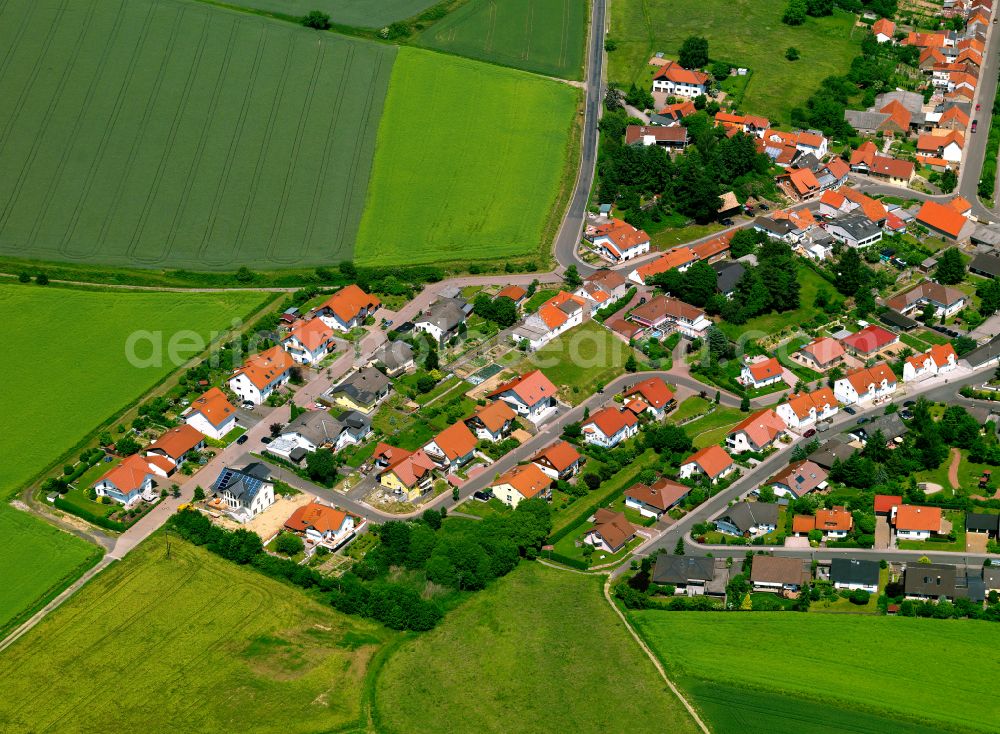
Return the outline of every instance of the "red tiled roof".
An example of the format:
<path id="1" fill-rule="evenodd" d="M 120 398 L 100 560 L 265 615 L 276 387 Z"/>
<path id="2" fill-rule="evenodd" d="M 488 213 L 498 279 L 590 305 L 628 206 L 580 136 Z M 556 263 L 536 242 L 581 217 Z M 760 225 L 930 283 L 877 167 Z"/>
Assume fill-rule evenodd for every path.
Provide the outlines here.
<path id="1" fill-rule="evenodd" d="M 897 335 L 879 326 L 872 324 L 855 333 L 843 338 L 841 342 L 848 347 L 863 354 L 870 354 L 878 351 L 898 341 Z"/>
<path id="2" fill-rule="evenodd" d="M 631 389 L 624 394 L 626 398 L 637 394 L 642 395 L 649 405 L 656 409 L 661 409 L 674 399 L 674 392 L 670 389 L 662 378 L 658 377 L 651 377 L 638 383 Z"/>
<path id="3" fill-rule="evenodd" d="M 169 430 L 146 448 L 147 452 L 154 451 L 160 451 L 171 458 L 176 459 L 194 448 L 205 439 L 204 435 L 190 425 L 185 423 Z"/>
<path id="4" fill-rule="evenodd" d="M 941 508 L 909 505 L 901 505 L 897 507 L 894 523 L 898 530 L 940 532 L 941 528 L 942 514 Z"/>
<path id="5" fill-rule="evenodd" d="M 755 382 L 760 382 L 778 376 L 782 375 L 782 367 L 776 358 L 772 357 L 766 360 L 748 365 L 751 376 Z"/>
<path id="6" fill-rule="evenodd" d="M 625 428 L 636 425 L 637 421 L 636 417 L 630 412 L 621 410 L 614 406 L 608 406 L 592 414 L 583 424 L 585 433 L 589 430 L 587 426 L 593 425 L 609 438 Z"/>
<path id="7" fill-rule="evenodd" d="M 503 474 L 490 485 L 494 487 L 505 484 L 509 485 L 526 499 L 532 498 L 547 488 L 553 481 L 534 464 L 528 464 L 516 466 Z"/>
<path id="8" fill-rule="evenodd" d="M 520 377 L 511 380 L 501 385 L 487 396 L 491 398 L 497 397 L 503 393 L 509 391 L 513 392 L 525 405 L 533 405 L 546 398 L 554 397 L 556 393 L 556 388 L 550 380 L 539 370 L 535 370 Z"/>
<path id="9" fill-rule="evenodd" d="M 433 441 L 444 453 L 450 461 L 454 461 L 471 453 L 475 448 L 477 441 L 475 436 L 464 422 L 459 421 L 446 428 L 434 437 Z"/>
<path id="10" fill-rule="evenodd" d="M 276 346 L 259 354 L 248 358 L 240 368 L 235 372 L 234 376 L 242 374 L 258 389 L 263 389 L 296 364 L 291 356 L 280 346 Z"/>
<path id="11" fill-rule="evenodd" d="M 560 472 L 566 470 L 580 459 L 580 455 L 574 446 L 565 440 L 561 440 L 545 448 L 534 457 L 531 461 L 542 460 L 547 460 L 555 470 Z"/>
<path id="12" fill-rule="evenodd" d="M 726 451 L 717 444 L 713 444 L 696 452 L 682 461 L 681 466 L 691 463 L 697 464 L 705 474 L 712 478 L 718 477 L 724 471 L 734 463 L 732 459 Z"/>
<path id="13" fill-rule="evenodd" d="M 516 303 L 526 296 L 527 292 L 525 288 L 517 285 L 509 285 L 502 289 L 496 296 L 496 298 L 504 297 L 509 298 Z"/>
<path id="14" fill-rule="evenodd" d="M 351 284 L 335 293 L 321 305 L 320 309 L 328 308 L 342 321 L 346 323 L 357 317 L 363 309 L 372 310 L 382 304 L 377 297 L 368 294 L 355 284 Z"/>
<path id="15" fill-rule="evenodd" d="M 968 220 L 953 207 L 928 200 L 923 203 L 916 217 L 917 222 L 942 232 L 954 238 L 958 237 Z"/>
<path id="16" fill-rule="evenodd" d="M 221 390 L 215 386 L 191 403 L 191 412 L 198 412 L 212 425 L 218 428 L 234 414 L 235 409 Z"/>
<path id="17" fill-rule="evenodd" d="M 654 275 L 669 271 L 674 268 L 678 268 L 698 260 L 692 249 L 685 245 L 671 249 L 655 260 L 638 268 L 636 272 L 643 282 Z"/>
<path id="18" fill-rule="evenodd" d="M 903 500 L 902 496 L 890 495 L 875 495 L 874 500 L 874 511 L 877 513 L 887 513 L 891 511 L 893 507 L 897 507 L 901 505 Z"/>
<path id="19" fill-rule="evenodd" d="M 730 430 L 729 435 L 743 431 L 757 446 L 767 446 L 786 430 L 785 422 L 777 415 L 773 409 L 768 408 L 753 414 Z"/>
<path id="20" fill-rule="evenodd" d="M 693 85 L 704 85 L 709 79 L 708 75 L 702 72 L 690 70 L 684 68 L 674 61 L 670 61 L 659 69 L 654 76 L 654 79 L 666 79 L 672 82 Z"/>
<path id="21" fill-rule="evenodd" d="M 347 517 L 347 513 L 314 501 L 308 504 L 297 507 L 285 523 L 283 527 L 296 532 L 303 532 L 309 528 L 314 528 L 318 533 L 337 532 L 342 528 Z"/>
<path id="22" fill-rule="evenodd" d="M 891 38 L 895 31 L 895 23 L 888 19 L 884 18 L 881 18 L 872 25 L 872 30 L 875 35 L 884 35 Z"/>
<path id="23" fill-rule="evenodd" d="M 319 318 L 314 318 L 293 328 L 283 341 L 283 343 L 295 338 L 309 351 L 315 351 L 332 340 L 334 335 L 333 330 L 329 327 Z"/>
<path id="24" fill-rule="evenodd" d="M 147 460 L 136 454 L 127 457 L 117 466 L 105 473 L 95 484 L 106 481 L 123 493 L 127 494 L 142 487 L 146 477 L 152 475 Z"/>

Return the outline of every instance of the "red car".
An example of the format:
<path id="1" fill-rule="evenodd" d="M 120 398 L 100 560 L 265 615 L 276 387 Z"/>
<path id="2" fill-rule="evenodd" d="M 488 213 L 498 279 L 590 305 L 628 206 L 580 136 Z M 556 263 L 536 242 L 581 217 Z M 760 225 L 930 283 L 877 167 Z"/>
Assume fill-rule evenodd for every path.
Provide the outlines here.
<path id="1" fill-rule="evenodd" d="M 981 107 L 981 105 L 982 104 L 978 103 L 976 105 L 976 111 L 980 111 Z"/>

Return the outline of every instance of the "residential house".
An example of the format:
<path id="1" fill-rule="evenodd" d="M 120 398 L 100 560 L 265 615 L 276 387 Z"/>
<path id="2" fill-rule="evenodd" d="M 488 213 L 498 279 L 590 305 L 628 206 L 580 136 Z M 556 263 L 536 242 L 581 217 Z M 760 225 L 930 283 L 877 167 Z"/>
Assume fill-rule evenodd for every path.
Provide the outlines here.
<path id="1" fill-rule="evenodd" d="M 831 388 L 823 387 L 812 392 L 790 395 L 787 402 L 778 405 L 775 409 L 777 413 L 790 429 L 802 429 L 821 421 L 831 418 L 839 412 L 839 404 Z"/>
<path id="2" fill-rule="evenodd" d="M 968 298 L 965 293 L 955 288 L 942 285 L 932 281 L 923 281 L 915 286 L 887 300 L 885 305 L 905 315 L 920 313 L 928 303 L 935 307 L 934 316 L 941 320 L 946 319 L 956 314 L 966 306 Z"/>
<path id="3" fill-rule="evenodd" d="M 750 415 L 730 431 L 726 439 L 726 446 L 730 452 L 739 453 L 750 451 L 761 452 L 775 445 L 779 439 L 786 434 L 786 425 L 773 409 L 765 409 Z"/>
<path id="4" fill-rule="evenodd" d="M 335 419 L 327 410 L 314 410 L 303 412 L 285 426 L 278 437 L 267 446 L 267 452 L 295 461 L 307 454 L 322 448 L 335 452 L 339 451 L 347 446 L 362 443 L 372 432 L 370 419 L 366 415 L 354 410 L 348 411 Z"/>
<path id="5" fill-rule="evenodd" d="M 869 368 L 860 368 L 849 373 L 834 383 L 834 396 L 843 404 L 848 405 L 882 399 L 895 392 L 897 387 L 897 381 L 895 375 L 886 363 L 880 362 Z"/>
<path id="6" fill-rule="evenodd" d="M 514 285 L 512 284 L 505 287 L 498 292 L 494 298 L 494 300 L 501 298 L 508 298 L 513 301 L 515 305 L 519 305 L 527 298 L 528 290 L 519 285 Z"/>
<path id="7" fill-rule="evenodd" d="M 616 406 L 608 406 L 592 414 L 582 423 L 583 441 L 607 448 L 613 447 L 633 436 L 638 432 L 638 421 L 632 412 L 620 409 Z"/>
<path id="8" fill-rule="evenodd" d="M 639 306 L 631 312 L 630 319 L 641 326 L 666 333 L 676 331 L 691 339 L 703 337 L 711 324 L 704 311 L 672 297 L 660 295 Z"/>
<path id="9" fill-rule="evenodd" d="M 633 400 L 637 398 L 642 400 L 645 406 L 645 412 L 657 420 L 664 418 L 676 405 L 674 393 L 661 377 L 651 377 L 637 383 L 623 394 L 627 406 Z"/>
<path id="10" fill-rule="evenodd" d="M 885 18 L 881 18 L 872 25 L 872 32 L 875 36 L 875 40 L 879 43 L 883 43 L 892 42 L 894 38 L 895 28 L 895 22 Z"/>
<path id="11" fill-rule="evenodd" d="M 290 372 L 295 363 L 291 355 L 280 346 L 276 346 L 248 358 L 229 380 L 229 388 L 243 401 L 256 405 L 263 403 L 280 387 L 290 380 Z"/>
<path id="12" fill-rule="evenodd" d="M 659 111 L 658 116 L 667 120 L 670 124 L 679 125 L 683 118 L 696 113 L 696 108 L 691 100 L 687 100 L 668 105 Z"/>
<path id="13" fill-rule="evenodd" d="M 658 554 L 652 573 L 651 581 L 657 585 L 674 587 L 675 595 L 694 596 L 704 595 L 725 598 L 726 586 L 729 580 L 729 570 L 722 559 L 715 559 L 710 557 L 680 556 L 669 554 Z"/>
<path id="14" fill-rule="evenodd" d="M 808 459 L 828 471 L 838 462 L 846 461 L 856 450 L 847 437 L 838 433 L 830 438 L 819 448 L 808 455 Z"/>
<path id="15" fill-rule="evenodd" d="M 903 368 L 903 381 L 905 382 L 917 380 L 953 370 L 957 365 L 957 354 L 951 344 L 933 345 L 927 352 L 910 356 L 905 360 Z"/>
<path id="16" fill-rule="evenodd" d="M 712 266 L 716 273 L 716 288 L 719 293 L 728 299 L 732 298 L 738 284 L 745 274 L 746 269 L 741 263 L 732 261 L 716 262 Z"/>
<path id="17" fill-rule="evenodd" d="M 985 534 L 987 538 L 995 540 L 1000 536 L 1000 515 L 995 514 L 975 513 L 970 512 L 966 514 L 966 533 L 978 533 Z"/>
<path id="18" fill-rule="evenodd" d="M 714 520 L 717 529 L 723 533 L 744 537 L 757 537 L 774 531 L 777 527 L 779 512 L 779 506 L 775 503 L 749 502 L 736 502 Z"/>
<path id="19" fill-rule="evenodd" d="M 710 239 L 699 243 L 690 248 L 692 253 L 698 261 L 702 261 L 712 264 L 726 257 L 730 250 L 730 243 L 733 232 L 729 231 Z M 732 208 L 738 211 L 742 208 L 732 192 L 728 192 L 724 197 L 724 207 L 733 204 Z M 733 197 L 731 202 L 725 202 L 726 197 Z M 727 211 L 722 208 L 721 212 Z"/>
<path id="20" fill-rule="evenodd" d="M 853 516 L 844 506 L 835 506 L 830 509 L 818 508 L 814 517 L 815 523 L 815 529 L 821 531 L 825 540 L 841 540 L 845 538 L 853 527 Z"/>
<path id="21" fill-rule="evenodd" d="M 219 441 L 237 426 L 236 409 L 229 401 L 225 394 L 217 387 L 213 387 L 192 402 L 191 406 L 184 415 L 185 422 L 206 436 Z"/>
<path id="22" fill-rule="evenodd" d="M 464 421 L 469 429 L 473 431 L 478 439 L 493 442 L 499 441 L 509 436 L 516 418 L 516 414 L 508 404 L 502 401 L 496 401 L 483 406 L 477 406 L 474 415 Z"/>
<path id="23" fill-rule="evenodd" d="M 579 470 L 581 456 L 574 446 L 565 440 L 560 440 L 548 446 L 532 458 L 531 462 L 536 466 L 552 480 L 567 480 L 573 477 Z"/>
<path id="24" fill-rule="evenodd" d="M 189 424 L 185 424 L 169 429 L 153 443 L 146 447 L 147 460 L 156 455 L 167 459 L 170 465 L 169 470 L 161 476 L 166 476 L 188 459 L 191 454 L 205 448 L 205 435 Z"/>
<path id="25" fill-rule="evenodd" d="M 451 337 L 455 336 L 471 311 L 471 307 L 463 298 L 440 298 L 431 305 L 424 314 L 414 320 L 414 331 L 428 334 L 440 344 L 447 342 Z"/>
<path id="26" fill-rule="evenodd" d="M 753 362 L 747 362 L 742 366 L 740 381 L 744 386 L 754 389 L 761 389 L 779 382 L 783 381 L 783 369 L 776 358 L 773 357 Z"/>
<path id="27" fill-rule="evenodd" d="M 926 540 L 932 536 L 942 532 L 943 517 L 941 508 L 909 505 L 898 505 L 890 519 L 895 528 L 897 538 L 905 540 Z"/>
<path id="28" fill-rule="evenodd" d="M 653 517 L 657 519 L 676 506 L 690 494 L 691 488 L 687 486 L 666 478 L 662 478 L 651 485 L 636 483 L 624 491 L 626 506 L 637 511 L 644 517 Z"/>
<path id="29" fill-rule="evenodd" d="M 753 221 L 752 228 L 756 231 L 762 232 L 772 239 L 778 240 L 793 244 L 798 241 L 800 232 L 799 228 L 789 218 L 777 219 L 773 217 L 769 217 L 759 216 Z"/>
<path id="30" fill-rule="evenodd" d="M 357 285 L 351 284 L 335 293 L 315 310 L 315 314 L 325 322 L 329 327 L 345 332 L 362 325 L 367 317 L 380 307 L 381 303 L 377 297 L 366 293 Z"/>
<path id="31" fill-rule="evenodd" d="M 941 598 L 955 599 L 956 594 L 956 585 L 957 569 L 953 565 L 933 563 L 924 564 L 918 563 L 908 563 L 905 570 L 903 584 L 905 597 L 909 599 L 937 601 Z"/>
<path id="32" fill-rule="evenodd" d="M 285 530 L 302 536 L 313 544 L 335 549 L 341 546 L 353 537 L 355 530 L 355 516 L 314 500 L 308 504 L 299 506 L 284 523 Z"/>
<path id="33" fill-rule="evenodd" d="M 591 311 L 585 299 L 562 290 L 560 292 L 542 304 L 536 313 L 527 317 L 524 322 L 513 330 L 512 336 L 515 341 L 526 341 L 530 350 L 537 350 L 567 331 L 581 324 Z"/>
<path id="34" fill-rule="evenodd" d="M 380 366 L 388 377 L 395 377 L 404 373 L 413 368 L 415 365 L 413 348 L 405 342 L 396 340 L 382 345 L 373 354 L 367 366 L 372 367 Z"/>
<path id="35" fill-rule="evenodd" d="M 473 458 L 477 441 L 476 437 L 464 422 L 456 422 L 439 433 L 423 447 L 423 451 L 440 467 L 446 471 L 453 471 L 467 463 Z"/>
<path id="36" fill-rule="evenodd" d="M 969 219 L 962 215 L 958 210 L 951 206 L 928 200 L 924 202 L 917 214 L 916 221 L 932 232 L 956 241 L 964 241 L 970 238 L 975 228 L 975 224 Z"/>
<path id="37" fill-rule="evenodd" d="M 754 557 L 751 569 L 750 579 L 755 591 L 764 591 L 777 593 L 790 592 L 797 592 L 810 577 L 804 568 L 804 563 L 801 559 L 784 557 L 759 555 Z"/>
<path id="38" fill-rule="evenodd" d="M 619 271 L 602 268 L 583 279 L 582 284 L 573 294 L 591 302 L 591 312 L 596 311 L 614 300 L 623 297 L 627 291 L 627 280 Z"/>
<path id="39" fill-rule="evenodd" d="M 880 155 L 874 155 L 867 172 L 871 176 L 885 181 L 891 184 L 901 186 L 908 186 L 915 175 L 915 166 L 913 162 Z"/>
<path id="40" fill-rule="evenodd" d="M 858 210 L 874 223 L 881 226 L 888 216 L 888 212 L 883 203 L 866 195 L 848 186 L 842 186 L 836 191 L 846 199 L 843 205 L 848 213 Z M 823 209 L 821 204 L 821 214 Z"/>
<path id="41" fill-rule="evenodd" d="M 835 240 L 853 248 L 867 247 L 881 241 L 883 232 L 881 228 L 864 215 L 859 213 L 846 216 L 829 222 L 826 226 L 826 230 Z"/>
<path id="42" fill-rule="evenodd" d="M 515 509 L 521 501 L 540 496 L 547 499 L 553 479 L 544 473 L 536 464 L 530 463 L 516 466 L 503 474 L 491 484 L 490 488 L 494 496 L 503 503 Z"/>
<path id="43" fill-rule="evenodd" d="M 693 98 L 706 94 L 709 81 L 709 76 L 703 72 L 686 69 L 676 62 L 668 61 L 654 74 L 652 91 L 665 93 L 670 96 L 677 96 Z"/>
<path id="44" fill-rule="evenodd" d="M 628 275 L 629 280 L 643 286 L 649 278 L 676 268 L 679 272 L 684 272 L 699 259 L 692 248 L 686 245 L 682 245 L 669 250 L 655 260 L 637 268 Z"/>
<path id="45" fill-rule="evenodd" d="M 717 444 L 714 444 L 699 450 L 682 461 L 679 468 L 679 477 L 685 479 L 697 475 L 704 475 L 713 484 L 729 475 L 737 467 L 729 454 Z"/>
<path id="46" fill-rule="evenodd" d="M 873 503 L 874 513 L 877 515 L 883 515 L 890 519 L 894 515 L 897 508 L 903 505 L 903 500 L 902 496 L 896 495 L 875 495 Z"/>
<path id="47" fill-rule="evenodd" d="M 264 463 L 253 462 L 240 469 L 225 467 L 211 487 L 214 497 L 210 505 L 223 510 L 239 522 L 246 522 L 257 516 L 274 503 L 274 486 L 270 476 L 270 470 Z"/>
<path id="48" fill-rule="evenodd" d="M 135 454 L 127 457 L 119 464 L 105 473 L 93 486 L 98 497 L 106 497 L 127 507 L 138 501 L 142 495 L 151 491 L 153 486 L 153 473 L 148 462 L 139 455 Z"/>
<path id="49" fill-rule="evenodd" d="M 909 430 L 897 411 L 891 414 L 880 416 L 854 428 L 849 435 L 855 440 L 867 446 L 868 441 L 878 433 L 881 433 L 887 447 L 895 448 Z"/>
<path id="50" fill-rule="evenodd" d="M 537 424 L 546 418 L 556 408 L 556 388 L 548 378 L 539 370 L 535 370 L 520 377 L 515 378 L 501 385 L 486 397 L 504 401 L 518 414 Z"/>
<path id="51" fill-rule="evenodd" d="M 940 159 L 950 164 L 959 164 L 962 159 L 964 144 L 964 136 L 960 131 L 951 130 L 942 135 L 926 134 L 918 136 L 916 154 L 918 159 Z"/>
<path id="52" fill-rule="evenodd" d="M 828 475 L 824 469 L 812 461 L 806 459 L 791 463 L 768 480 L 766 484 L 772 487 L 776 495 L 798 499 L 813 491 L 825 489 L 828 485 L 827 479 Z"/>
<path id="53" fill-rule="evenodd" d="M 391 384 L 389 378 L 376 368 L 372 367 L 364 367 L 355 372 L 335 386 L 326 392 L 326 397 L 336 405 L 349 410 L 353 410 L 370 415 L 379 404 L 383 400 L 389 395 Z"/>
<path id="54" fill-rule="evenodd" d="M 650 251 L 650 239 L 648 234 L 620 219 L 615 218 L 606 223 L 592 227 L 588 227 L 585 238 L 590 241 L 596 252 L 604 258 L 614 263 L 622 262 L 633 259 Z M 678 128 L 651 128 L 665 131 L 674 130 Z M 687 128 L 679 128 L 685 132 Z"/>
<path id="55" fill-rule="evenodd" d="M 879 587 L 880 565 L 877 561 L 837 557 L 832 560 L 830 570 L 830 580 L 836 590 L 863 590 L 873 594 L 878 593 Z"/>
<path id="56" fill-rule="evenodd" d="M 321 318 L 317 317 L 293 327 L 289 334 L 282 339 L 281 343 L 283 347 L 291 356 L 294 361 L 301 364 L 316 365 L 332 351 L 334 344 L 334 336 L 332 328 Z"/>
<path id="57" fill-rule="evenodd" d="M 384 487 L 409 500 L 414 500 L 432 488 L 435 463 L 422 449 L 412 452 L 379 443 L 373 455 L 373 460 L 378 470 L 378 481 Z"/>
<path id="58" fill-rule="evenodd" d="M 628 521 L 623 513 L 613 511 L 606 508 L 598 508 L 593 517 L 594 524 L 585 534 L 583 540 L 597 549 L 613 554 L 622 550 L 635 537 L 637 528 Z"/>
<path id="59" fill-rule="evenodd" d="M 645 146 L 656 145 L 671 150 L 683 150 L 688 144 L 687 128 L 680 126 L 665 127 L 661 126 L 651 126 L 627 125 L 625 135 L 625 144 L 630 145 L 641 145 Z"/>
<path id="60" fill-rule="evenodd" d="M 825 372 L 842 362 L 845 352 L 843 346 L 836 340 L 829 337 L 818 337 L 795 352 L 792 357 L 811 369 L 820 372 Z"/>
<path id="61" fill-rule="evenodd" d="M 785 173 L 778 176 L 777 180 L 792 197 L 797 200 L 805 200 L 820 192 L 822 187 L 812 170 L 805 168 L 788 168 Z"/>
<path id="62" fill-rule="evenodd" d="M 877 325 L 871 324 L 840 340 L 843 347 L 849 352 L 862 359 L 867 359 L 876 355 L 880 352 L 898 343 L 899 339 L 898 335 Z"/>

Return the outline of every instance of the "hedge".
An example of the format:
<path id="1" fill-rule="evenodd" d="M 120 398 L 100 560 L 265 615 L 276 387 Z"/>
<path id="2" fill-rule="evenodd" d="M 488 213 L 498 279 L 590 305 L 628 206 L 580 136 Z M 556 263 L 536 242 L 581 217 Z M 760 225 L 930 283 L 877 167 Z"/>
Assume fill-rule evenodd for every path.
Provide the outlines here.
<path id="1" fill-rule="evenodd" d="M 53 503 L 55 507 L 78 517 L 100 527 L 119 532 L 123 532 L 129 527 L 125 524 L 90 512 L 66 501 L 60 497 L 56 497 Z"/>

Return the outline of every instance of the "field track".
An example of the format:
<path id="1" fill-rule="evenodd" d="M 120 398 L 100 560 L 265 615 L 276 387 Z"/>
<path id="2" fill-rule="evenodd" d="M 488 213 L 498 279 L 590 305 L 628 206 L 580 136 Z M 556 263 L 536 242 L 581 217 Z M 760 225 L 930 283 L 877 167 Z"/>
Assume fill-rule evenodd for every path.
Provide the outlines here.
<path id="1" fill-rule="evenodd" d="M 227 270 L 243 265 L 277 268 L 326 263 L 350 257 L 364 199 L 382 105 L 396 48 L 327 34 L 185 0 L 5 0 L 0 9 L 0 131 L 0 253 L 22 257 L 135 266 Z"/>

